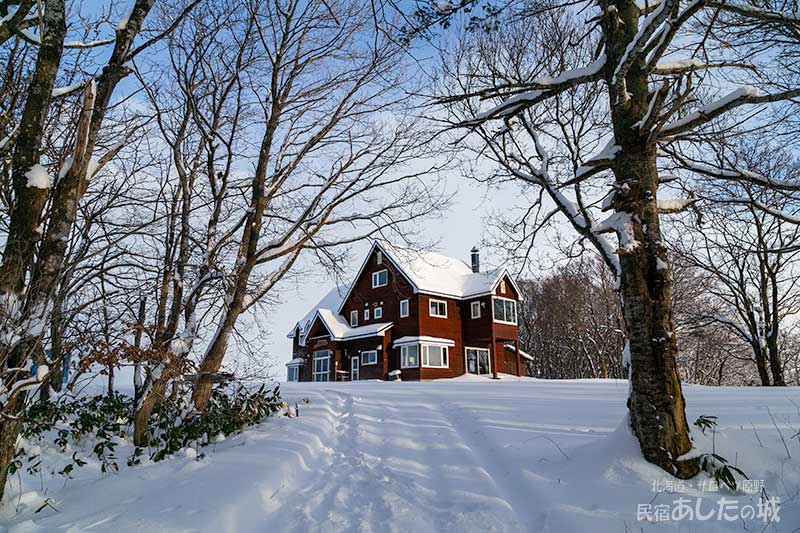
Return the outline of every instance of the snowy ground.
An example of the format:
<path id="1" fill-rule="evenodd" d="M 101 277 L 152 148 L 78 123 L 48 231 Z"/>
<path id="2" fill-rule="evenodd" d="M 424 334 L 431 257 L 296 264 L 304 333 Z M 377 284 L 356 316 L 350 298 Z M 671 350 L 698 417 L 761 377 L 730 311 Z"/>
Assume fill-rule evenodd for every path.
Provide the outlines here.
<path id="1" fill-rule="evenodd" d="M 183 457 L 102 475 L 90 464 L 65 486 L 59 477 L 24 478 L 23 494 L 9 494 L 0 518 L 13 531 L 456 531 L 622 532 L 627 531 L 796 531 L 800 530 L 800 437 L 791 437 L 800 431 L 800 389 L 685 387 L 690 421 L 702 414 L 719 416 L 716 451 L 741 467 L 753 480 L 762 480 L 767 494 L 781 498 L 779 521 L 766 524 L 758 518 L 740 520 L 745 505 L 757 506 L 759 495 L 701 491 L 700 478 L 681 487 L 641 459 L 634 440 L 620 424 L 625 415 L 626 382 L 459 379 L 424 383 L 394 383 L 290 384 L 283 387 L 285 399 L 300 406 L 299 418 L 272 418 L 260 426 L 216 445 L 201 461 Z M 713 518 L 656 523 L 638 520 L 639 505 L 670 506 L 680 497 L 688 500 L 693 509 L 700 498 L 702 515 L 713 510 Z M 57 508 L 34 513 L 46 494 Z M 718 520 L 719 500 L 737 502 L 724 504 L 723 518 Z"/>

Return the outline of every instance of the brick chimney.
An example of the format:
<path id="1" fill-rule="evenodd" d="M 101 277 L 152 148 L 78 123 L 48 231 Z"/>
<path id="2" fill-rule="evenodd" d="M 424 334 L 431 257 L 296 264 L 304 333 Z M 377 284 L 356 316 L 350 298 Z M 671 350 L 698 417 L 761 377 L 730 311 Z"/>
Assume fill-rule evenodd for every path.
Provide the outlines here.
<path id="1" fill-rule="evenodd" d="M 471 250 L 471 267 L 474 274 L 480 272 L 480 264 L 479 249 L 475 245 Z"/>

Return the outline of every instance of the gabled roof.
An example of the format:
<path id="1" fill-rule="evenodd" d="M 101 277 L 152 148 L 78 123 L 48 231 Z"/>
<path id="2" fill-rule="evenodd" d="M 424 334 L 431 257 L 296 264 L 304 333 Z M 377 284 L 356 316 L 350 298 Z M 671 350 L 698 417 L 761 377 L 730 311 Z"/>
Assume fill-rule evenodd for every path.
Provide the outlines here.
<path id="1" fill-rule="evenodd" d="M 336 312 L 330 309 L 326 309 L 320 308 L 317 313 L 317 316 L 321 321 L 331 335 L 332 340 L 338 341 L 377 336 L 382 334 L 387 330 L 392 327 L 393 322 L 378 323 L 352 327 Z"/>
<path id="2" fill-rule="evenodd" d="M 360 278 L 369 259 L 377 248 L 381 250 L 385 258 L 390 261 L 412 286 L 415 292 L 458 299 L 465 299 L 492 294 L 502 278 L 506 275 L 519 296 L 521 292 L 515 282 L 504 267 L 484 272 L 474 273 L 469 265 L 462 261 L 433 252 L 414 250 L 393 245 L 385 241 L 376 240 L 362 263 L 357 275 L 338 306 L 338 311 L 341 311 L 356 281 Z"/>
<path id="3" fill-rule="evenodd" d="M 334 310 L 338 308 L 342 301 L 347 288 L 338 286 L 330 290 L 303 318 L 295 324 L 295 326 L 291 331 L 287 333 L 287 338 L 294 338 L 296 329 L 300 328 L 300 344 L 304 345 L 306 336 L 310 330 L 319 309 L 325 309 Z"/>
<path id="4" fill-rule="evenodd" d="M 304 316 L 286 336 L 293 339 L 298 328 L 300 332 L 299 344 L 304 347 L 315 320 L 319 318 L 323 325 L 329 332 L 333 340 L 349 340 L 380 335 L 392 326 L 392 322 L 371 324 L 358 327 L 352 327 L 338 314 L 337 310 L 343 298 L 344 291 L 342 287 L 336 287 L 327 294 Z"/>

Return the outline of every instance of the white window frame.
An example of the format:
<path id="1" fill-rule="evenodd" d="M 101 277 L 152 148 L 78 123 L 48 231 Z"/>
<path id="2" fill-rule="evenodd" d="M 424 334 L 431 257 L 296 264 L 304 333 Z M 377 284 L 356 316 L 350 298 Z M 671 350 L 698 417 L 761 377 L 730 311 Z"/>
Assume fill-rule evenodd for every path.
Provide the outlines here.
<path id="1" fill-rule="evenodd" d="M 470 373 L 468 369 L 468 351 L 484 352 L 487 354 L 488 364 L 488 372 L 485 374 L 481 374 L 478 365 L 478 374 L 472 374 L 475 375 L 479 375 L 479 376 L 492 374 L 492 362 L 491 351 L 486 348 L 466 346 L 464 350 L 464 365 L 465 373 Z M 479 364 L 477 359 L 475 362 Z"/>
<path id="2" fill-rule="evenodd" d="M 516 300 L 511 299 L 502 297 L 494 296 L 492 303 L 492 313 L 493 321 L 499 323 L 513 325 L 518 325 L 518 313 L 517 304 Z M 496 317 L 495 308 L 495 301 L 500 301 L 509 302 L 513 303 L 514 315 L 515 320 L 513 322 L 501 319 Z M 504 306 L 504 315 L 506 315 L 505 308 L 505 303 Z"/>
<path id="3" fill-rule="evenodd" d="M 388 269 L 383 269 L 372 273 L 372 289 L 385 286 L 388 284 Z M 380 282 L 380 274 L 385 274 L 385 279 L 383 283 Z"/>
<path id="4" fill-rule="evenodd" d="M 369 321 L 370 319 L 370 310 L 369 308 L 365 308 L 363 313 L 364 319 L 364 321 Z"/>
<path id="5" fill-rule="evenodd" d="M 504 294 L 506 293 L 506 283 L 505 279 L 502 279 L 500 282 L 500 292 Z"/>
<path id="6" fill-rule="evenodd" d="M 382 318 L 382 307 L 375 307 L 373 313 L 373 318 L 377 320 Z"/>
<path id="7" fill-rule="evenodd" d="M 474 301 L 470 303 L 471 317 L 471 319 L 474 319 L 481 318 L 481 302 L 479 301 Z"/>
<path id="8" fill-rule="evenodd" d="M 448 309 L 447 301 L 430 298 L 428 307 L 429 311 L 429 316 L 437 318 L 448 318 Z M 439 304 L 444 304 L 444 311 L 445 311 L 443 315 L 437 314 L 433 314 L 432 307 L 434 303 Z"/>
<path id="9" fill-rule="evenodd" d="M 418 368 L 420 364 L 420 356 L 421 350 L 419 344 L 411 344 L 409 345 L 404 345 L 400 347 L 400 363 L 401 369 L 412 368 Z M 416 348 L 416 364 L 411 365 L 407 364 L 408 354 L 408 350 L 411 348 Z"/>
<path id="10" fill-rule="evenodd" d="M 449 368 L 449 350 L 448 346 L 436 344 L 421 344 L 420 355 L 420 363 L 423 368 Z M 429 348 L 441 348 L 443 357 L 443 365 L 430 365 Z"/>
<path id="11" fill-rule="evenodd" d="M 350 313 L 350 326 L 353 327 L 357 327 L 358 325 L 358 310 L 352 310 Z"/>
<path id="12" fill-rule="evenodd" d="M 365 350 L 360 353 L 360 366 L 377 365 L 378 359 L 378 354 L 377 350 Z M 369 359 L 365 359 L 365 355 L 369 355 Z M 374 361 L 373 359 L 372 355 L 374 355 Z"/>
<path id="13" fill-rule="evenodd" d="M 299 382 L 299 366 L 294 365 L 287 367 L 287 382 Z M 294 376 L 292 375 L 294 372 Z"/>
<path id="14" fill-rule="evenodd" d="M 400 316 L 401 318 L 405 318 L 409 316 L 410 312 L 410 304 L 409 299 L 403 299 L 401 300 L 400 301 Z"/>
<path id="15" fill-rule="evenodd" d="M 313 352 L 312 363 L 312 378 L 314 382 L 330 382 L 331 358 L 331 354 L 330 350 L 319 350 Z M 327 371 L 317 371 L 317 361 L 327 360 Z M 324 356 L 317 355 L 321 353 L 327 354 Z M 325 379 L 317 379 L 324 376 Z"/>
<path id="16" fill-rule="evenodd" d="M 381 251 L 379 249 L 376 253 L 376 264 L 381 265 L 383 262 L 383 255 Z"/>

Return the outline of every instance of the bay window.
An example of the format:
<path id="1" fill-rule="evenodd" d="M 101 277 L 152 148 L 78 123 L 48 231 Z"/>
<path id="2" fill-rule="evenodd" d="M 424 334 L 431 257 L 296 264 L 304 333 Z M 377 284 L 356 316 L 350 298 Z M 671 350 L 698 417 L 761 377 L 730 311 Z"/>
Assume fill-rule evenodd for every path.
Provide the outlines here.
<path id="1" fill-rule="evenodd" d="M 449 367 L 448 354 L 448 350 L 447 346 L 435 345 L 430 345 L 422 344 L 422 367 L 443 368 Z"/>

